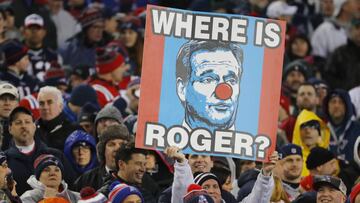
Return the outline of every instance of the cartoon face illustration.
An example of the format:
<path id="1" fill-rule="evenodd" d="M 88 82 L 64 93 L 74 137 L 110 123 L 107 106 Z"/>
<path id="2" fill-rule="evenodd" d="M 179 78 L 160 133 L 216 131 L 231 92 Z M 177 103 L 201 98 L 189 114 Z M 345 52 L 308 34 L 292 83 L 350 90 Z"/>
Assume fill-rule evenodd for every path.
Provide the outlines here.
<path id="1" fill-rule="evenodd" d="M 185 110 L 185 122 L 191 128 L 204 127 L 210 129 L 227 129 L 232 127 L 235 121 L 240 91 L 241 64 L 239 59 L 230 48 L 222 47 L 214 47 L 210 49 L 201 48 L 188 55 L 189 63 L 189 69 L 186 81 L 179 77 L 177 79 L 177 92 Z"/>

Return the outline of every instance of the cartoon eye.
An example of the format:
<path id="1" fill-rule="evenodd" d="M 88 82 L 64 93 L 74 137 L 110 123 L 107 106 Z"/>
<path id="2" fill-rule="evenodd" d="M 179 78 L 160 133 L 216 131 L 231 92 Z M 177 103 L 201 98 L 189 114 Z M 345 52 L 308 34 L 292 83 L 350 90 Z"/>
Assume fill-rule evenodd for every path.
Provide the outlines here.
<path id="1" fill-rule="evenodd" d="M 202 83 L 210 84 L 209 83 L 215 82 L 215 79 L 210 77 L 207 77 L 202 79 L 199 81 Z"/>

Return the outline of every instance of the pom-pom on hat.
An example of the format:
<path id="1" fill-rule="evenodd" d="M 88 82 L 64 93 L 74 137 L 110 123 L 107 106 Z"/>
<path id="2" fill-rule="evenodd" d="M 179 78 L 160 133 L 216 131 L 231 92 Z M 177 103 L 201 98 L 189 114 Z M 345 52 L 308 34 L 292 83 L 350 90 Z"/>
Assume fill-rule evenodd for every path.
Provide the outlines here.
<path id="1" fill-rule="evenodd" d="M 85 187 L 81 189 L 80 193 L 81 199 L 77 202 L 80 203 L 102 203 L 106 202 L 107 198 L 101 193 L 95 191 L 94 188 L 90 187 Z"/>

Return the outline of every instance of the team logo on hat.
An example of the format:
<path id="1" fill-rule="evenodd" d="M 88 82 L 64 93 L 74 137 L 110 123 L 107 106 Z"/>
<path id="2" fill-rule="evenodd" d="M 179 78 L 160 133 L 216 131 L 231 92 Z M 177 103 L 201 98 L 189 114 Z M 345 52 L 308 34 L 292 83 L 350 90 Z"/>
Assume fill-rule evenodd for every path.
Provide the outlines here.
<path id="1" fill-rule="evenodd" d="M 292 148 L 291 151 L 292 154 L 296 154 L 297 152 L 296 148 Z"/>

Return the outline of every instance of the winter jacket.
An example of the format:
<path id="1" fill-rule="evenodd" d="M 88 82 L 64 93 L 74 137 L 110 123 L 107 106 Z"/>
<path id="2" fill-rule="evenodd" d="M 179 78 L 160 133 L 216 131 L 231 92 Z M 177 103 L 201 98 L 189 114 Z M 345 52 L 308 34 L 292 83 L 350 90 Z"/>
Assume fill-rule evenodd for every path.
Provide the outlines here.
<path id="1" fill-rule="evenodd" d="M 8 189 L 0 189 L 0 202 L 3 203 L 20 203 L 22 202 L 19 196 L 14 197 Z"/>
<path id="2" fill-rule="evenodd" d="M 360 46 L 356 45 L 354 42 L 348 39 L 347 44 L 337 48 L 331 56 L 327 61 L 327 65 L 325 71 L 323 75 L 325 80 L 329 83 L 330 87 L 335 88 L 339 88 L 343 89 L 348 90 L 355 87 L 360 85 Z"/>
<path id="3" fill-rule="evenodd" d="M 93 136 L 81 131 L 80 133 L 71 134 L 66 140 L 65 142 L 64 153 L 67 158 L 72 165 L 75 170 L 78 174 L 76 175 L 80 175 L 87 171 L 88 171 L 96 167 L 97 165 L 96 144 L 95 138 Z M 91 151 L 91 159 L 89 164 L 85 167 L 80 167 L 76 162 L 73 157 L 72 150 L 75 144 L 80 142 L 85 142 L 90 145 Z M 75 131 L 78 132 L 80 131 Z"/>
<path id="4" fill-rule="evenodd" d="M 34 173 L 34 169 L 33 164 L 35 160 L 39 155 L 44 154 L 51 154 L 55 156 L 60 159 L 66 169 L 66 173 L 63 176 L 65 181 L 69 183 L 73 182 L 75 178 L 75 174 L 70 164 L 63 154 L 63 153 L 56 149 L 47 147 L 44 143 L 37 139 L 35 141 L 35 149 L 31 154 L 27 155 L 20 152 L 15 146 L 11 146 L 8 150 L 5 151 L 7 158 L 9 168 L 12 170 L 14 179 L 17 182 L 16 189 L 18 195 L 22 195 L 26 191 L 31 189 L 29 185 L 27 184 L 26 180 Z"/>
<path id="5" fill-rule="evenodd" d="M 328 97 L 325 97 L 324 102 L 324 112 L 326 115 L 329 122 L 327 123 L 330 129 L 331 134 L 330 141 L 330 151 L 336 154 L 339 159 L 350 162 L 354 160 L 354 145 L 356 140 L 360 134 L 360 123 L 355 120 L 355 111 L 349 95 L 345 90 L 336 89 L 328 93 Z M 342 99 L 344 101 L 346 110 L 345 115 L 343 120 L 340 124 L 336 125 L 333 121 L 328 110 L 329 102 L 333 94 L 339 95 Z"/>
<path id="6" fill-rule="evenodd" d="M 329 148 L 330 136 L 330 132 L 328 128 L 324 122 L 314 113 L 310 111 L 306 110 L 302 110 L 304 111 L 301 111 L 297 118 L 293 134 L 293 138 L 292 143 L 298 145 L 302 147 L 303 161 L 303 166 L 302 175 L 303 177 L 309 175 L 309 171 L 306 167 L 306 161 L 311 149 L 310 149 L 304 144 L 303 143 L 300 136 L 300 127 L 302 124 L 311 120 L 315 120 L 319 121 L 321 130 L 320 134 L 321 138 L 318 143 L 318 146 L 325 148 Z"/>
<path id="7" fill-rule="evenodd" d="M 27 182 L 33 189 L 34 190 L 29 190 L 24 193 L 20 198 L 25 203 L 36 203 L 43 199 L 44 197 L 45 189 L 45 185 L 38 181 L 34 175 L 32 175 L 27 181 Z M 56 195 L 57 197 L 61 197 L 68 200 L 68 201 L 72 203 L 76 203 L 80 198 L 80 194 L 69 190 L 67 185 L 63 180 L 61 183 L 63 190 Z"/>
<path id="8" fill-rule="evenodd" d="M 50 147 L 52 147 L 60 150 L 63 151 L 66 138 L 74 131 L 83 129 L 80 126 L 73 124 L 65 118 L 64 114 L 60 113 L 58 116 L 53 119 L 49 121 L 45 121 L 40 118 L 37 122 L 37 130 L 39 131 L 39 135 L 42 140 Z"/>
<path id="9" fill-rule="evenodd" d="M 237 201 L 239 202 L 243 200 L 244 198 L 250 194 L 260 172 L 258 169 L 251 169 L 241 174 L 238 179 L 237 182 L 239 189 L 237 197 Z"/>
<path id="10" fill-rule="evenodd" d="M 106 104 L 113 102 L 118 98 L 120 97 L 120 90 L 118 86 L 113 84 L 111 81 L 107 81 L 99 78 L 97 76 L 93 76 L 90 80 L 89 83 L 95 90 L 97 94 L 98 100 L 98 102 L 102 109 Z"/>
<path id="11" fill-rule="evenodd" d="M 188 163 L 184 162 L 185 163 L 175 165 L 175 170 L 171 202 L 174 203 L 182 203 L 183 197 L 186 193 L 187 188 L 190 184 L 194 182 L 192 172 Z M 274 181 L 272 176 L 264 176 L 261 171 L 258 176 L 254 186 L 250 194 L 243 199 L 240 203 L 269 203 L 272 193 L 274 186 Z M 176 171 L 179 170 L 179 173 Z M 225 202 L 224 200 L 221 202 Z"/>
<path id="12" fill-rule="evenodd" d="M 107 179 L 109 179 L 110 174 L 108 174 L 105 168 L 105 166 L 99 166 L 95 168 L 86 172 L 76 179 L 73 185 L 73 190 L 78 191 L 78 192 L 83 188 L 87 186 L 91 186 L 92 187 L 96 190 L 100 189 L 104 184 Z"/>

